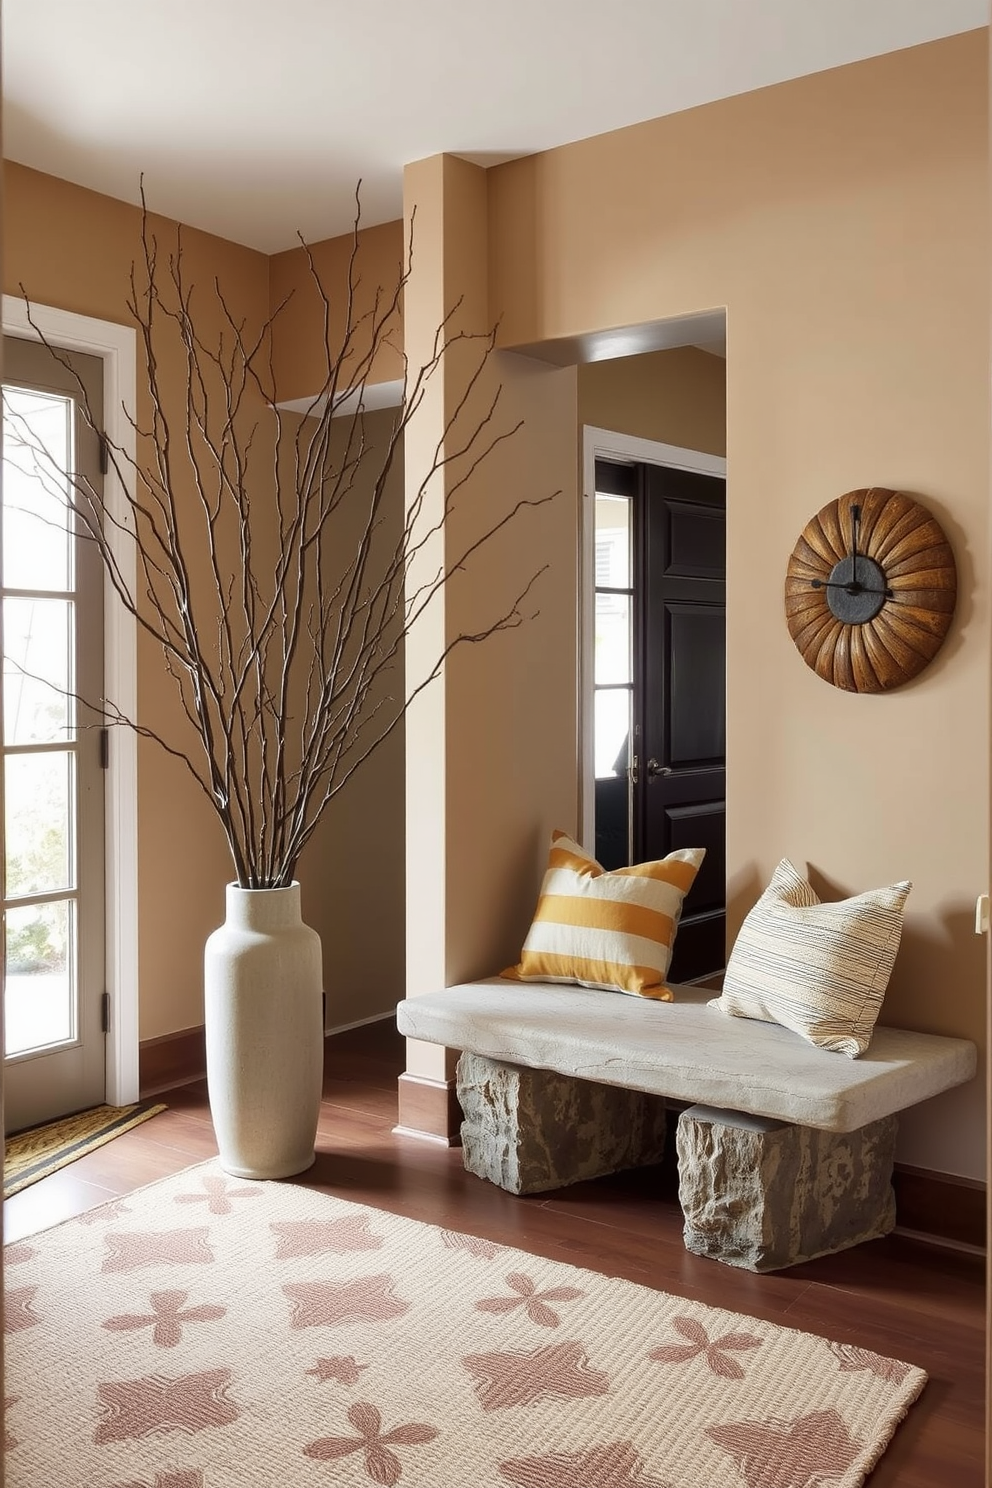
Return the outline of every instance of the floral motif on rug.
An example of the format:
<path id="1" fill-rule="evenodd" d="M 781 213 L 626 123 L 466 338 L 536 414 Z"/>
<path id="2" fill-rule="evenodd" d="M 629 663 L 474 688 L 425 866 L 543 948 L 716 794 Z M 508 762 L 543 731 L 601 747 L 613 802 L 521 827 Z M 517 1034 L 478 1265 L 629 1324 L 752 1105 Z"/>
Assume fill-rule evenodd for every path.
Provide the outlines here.
<path id="1" fill-rule="evenodd" d="M 273 1488 L 465 1488 L 859 1488 L 926 1381 L 922 1370 L 846 1341 L 824 1339 L 368 1208 L 291 1183 L 241 1183 L 208 1162 L 6 1249 L 6 1488 Z"/>

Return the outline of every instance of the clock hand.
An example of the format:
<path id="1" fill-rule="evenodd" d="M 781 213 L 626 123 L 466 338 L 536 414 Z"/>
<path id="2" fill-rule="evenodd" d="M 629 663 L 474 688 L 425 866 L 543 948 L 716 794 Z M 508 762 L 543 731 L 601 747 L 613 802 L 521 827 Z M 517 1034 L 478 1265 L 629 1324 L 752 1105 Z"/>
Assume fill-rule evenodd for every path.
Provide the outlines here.
<path id="1" fill-rule="evenodd" d="M 858 546 L 858 535 L 860 527 L 861 507 L 855 503 L 851 508 L 851 540 L 849 556 L 852 574 L 847 582 L 812 580 L 811 585 L 815 588 L 840 588 L 853 597 L 863 594 L 881 594 L 886 598 L 893 598 L 892 592 L 889 588 L 879 589 L 862 583 L 857 576 Z"/>
<path id="2" fill-rule="evenodd" d="M 852 581 L 847 583 L 827 581 L 815 579 L 810 581 L 812 588 L 839 588 L 852 595 L 864 593 L 882 594 L 887 598 L 893 598 L 893 592 L 890 588 L 876 589 L 863 584 L 859 581 Z"/>

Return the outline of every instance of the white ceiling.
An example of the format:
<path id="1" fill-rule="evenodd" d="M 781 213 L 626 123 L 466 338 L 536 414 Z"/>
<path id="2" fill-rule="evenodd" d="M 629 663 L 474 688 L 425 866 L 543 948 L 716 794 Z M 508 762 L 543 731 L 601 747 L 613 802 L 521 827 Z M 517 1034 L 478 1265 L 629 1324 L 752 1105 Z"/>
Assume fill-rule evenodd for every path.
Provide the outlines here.
<path id="1" fill-rule="evenodd" d="M 401 216 L 403 163 L 447 150 L 489 163 L 986 24 L 989 0 L 3 0 L 4 152 L 9 158 L 133 202 L 142 171 L 150 206 L 160 212 L 268 252 L 349 230 L 356 184 L 362 178 L 363 222 L 374 223 Z"/>

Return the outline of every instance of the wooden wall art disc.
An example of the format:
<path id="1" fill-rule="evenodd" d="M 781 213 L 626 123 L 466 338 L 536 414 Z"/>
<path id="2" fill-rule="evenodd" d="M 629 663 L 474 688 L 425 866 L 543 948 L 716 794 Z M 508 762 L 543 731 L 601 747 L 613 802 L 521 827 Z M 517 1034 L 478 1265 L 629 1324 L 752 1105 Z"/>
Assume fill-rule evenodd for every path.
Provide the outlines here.
<path id="1" fill-rule="evenodd" d="M 949 629 L 955 607 L 957 583 L 955 560 L 944 531 L 925 506 L 903 493 L 883 488 L 852 490 L 824 507 L 806 524 L 790 557 L 785 584 L 785 609 L 789 631 L 804 661 L 826 682 L 850 692 L 873 693 L 891 690 L 913 679 L 936 655 Z M 845 621 L 835 614 L 828 599 L 844 591 L 813 586 L 814 579 L 823 585 L 850 556 L 854 506 L 860 509 L 858 553 L 873 561 L 872 574 L 880 574 L 879 612 L 862 622 Z"/>

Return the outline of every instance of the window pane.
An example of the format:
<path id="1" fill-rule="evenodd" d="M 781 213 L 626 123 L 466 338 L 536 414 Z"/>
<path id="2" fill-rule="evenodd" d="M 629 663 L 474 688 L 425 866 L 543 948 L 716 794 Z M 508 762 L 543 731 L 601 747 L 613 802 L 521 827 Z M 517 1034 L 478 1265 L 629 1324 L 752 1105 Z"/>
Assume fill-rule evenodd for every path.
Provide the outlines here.
<path id="1" fill-rule="evenodd" d="M 19 598 L 7 598 L 4 602 L 4 734 L 7 745 L 66 742 L 71 718 L 71 705 L 65 694 L 70 682 L 70 632 L 72 603 L 68 601 Z"/>
<path id="2" fill-rule="evenodd" d="M 3 582 L 5 587 L 64 591 L 71 588 L 68 483 L 62 473 L 69 468 L 71 401 L 57 396 L 9 388 L 4 390 L 3 529 Z M 49 456 L 34 453 L 37 445 Z"/>
<path id="3" fill-rule="evenodd" d="M 596 778 L 600 779 L 623 775 L 629 764 L 628 752 L 630 731 L 631 692 L 628 688 L 595 692 L 594 697 L 594 765 Z"/>
<path id="4" fill-rule="evenodd" d="M 5 1052 L 10 1056 L 74 1038 L 73 962 L 74 906 L 68 901 L 55 903 L 8 909 L 6 915 Z"/>
<path id="5" fill-rule="evenodd" d="M 610 684 L 623 684 L 631 682 L 630 599 L 627 595 L 597 594 L 595 614 L 595 641 L 594 682 L 599 685 Z"/>
<path id="6" fill-rule="evenodd" d="M 597 587 L 630 588 L 630 515 L 631 501 L 627 496 L 597 494 L 595 500 L 595 583 Z"/>
<path id="7" fill-rule="evenodd" d="M 70 811 L 74 760 L 68 752 L 8 756 L 6 760 L 6 892 L 9 897 L 56 892 L 72 887 Z"/>

